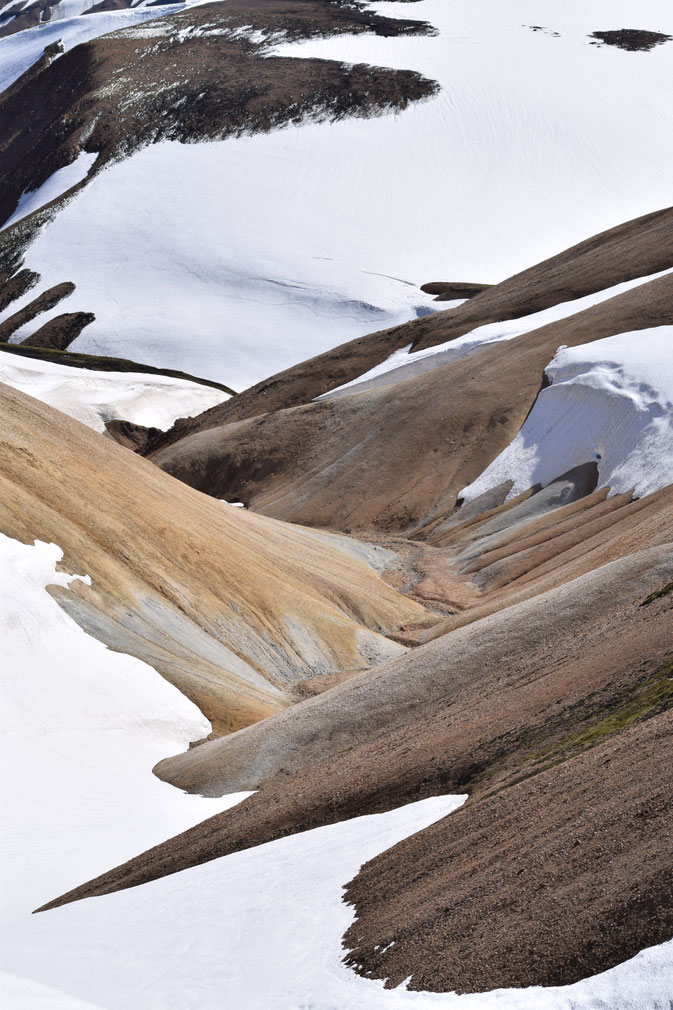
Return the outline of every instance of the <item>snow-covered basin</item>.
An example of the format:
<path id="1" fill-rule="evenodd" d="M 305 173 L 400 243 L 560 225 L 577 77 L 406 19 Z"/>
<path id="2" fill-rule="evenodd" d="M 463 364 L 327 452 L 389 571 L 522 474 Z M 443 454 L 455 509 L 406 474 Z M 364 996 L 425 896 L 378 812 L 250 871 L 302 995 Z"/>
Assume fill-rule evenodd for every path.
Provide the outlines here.
<path id="1" fill-rule="evenodd" d="M 224 391 L 189 380 L 145 373 L 113 372 L 79 368 L 4 352 L 0 354 L 0 381 L 37 398 L 100 432 L 105 432 L 105 421 L 124 419 L 140 425 L 168 429 L 178 417 L 192 417 L 230 397 Z"/>
<path id="2" fill-rule="evenodd" d="M 384 990 L 381 983 L 357 977 L 341 963 L 341 937 L 353 914 L 341 900 L 342 888 L 364 861 L 457 808 L 465 797 L 436 797 L 381 815 L 368 816 L 276 841 L 122 892 L 73 904 L 35 916 L 29 912 L 43 901 L 242 798 L 246 793 L 216 801 L 185 795 L 151 776 L 151 764 L 207 730 L 206 722 L 188 701 L 143 663 L 109 651 L 82 632 L 44 591 L 45 584 L 66 584 L 70 577 L 53 571 L 61 552 L 53 545 L 25 546 L 0 536 L 5 598 L 0 611 L 3 643 L 2 767 L 3 847 L 2 998 L 12 1010 L 379 1010 L 411 1007 L 468 1010 L 661 1010 L 669 1005 L 673 943 L 649 949 L 627 963 L 590 980 L 564 988 L 501 990 L 485 995 L 461 996 Z"/>
<path id="3" fill-rule="evenodd" d="M 652 275 L 631 280 L 571 301 L 561 303 L 523 317 L 480 326 L 461 337 L 418 351 L 412 351 L 411 344 L 394 352 L 385 360 L 355 379 L 333 389 L 316 399 L 324 399 L 392 384 L 429 371 L 464 357 L 473 351 L 499 341 L 508 340 L 576 313 L 670 272 L 662 271 Z M 457 301 L 444 303 L 446 307 L 453 307 L 462 303 Z"/>
<path id="4" fill-rule="evenodd" d="M 663 326 L 620 334 L 572 348 L 561 347 L 545 371 L 552 384 L 541 392 L 516 438 L 461 495 L 467 502 L 507 479 L 515 481 L 508 497 L 512 497 L 538 483 L 545 485 L 574 466 L 594 459 L 598 464 L 599 486 L 610 486 L 611 494 L 632 491 L 639 497 L 673 483 L 673 326 Z"/>
<path id="5" fill-rule="evenodd" d="M 414 4 L 378 4 L 383 13 L 428 20 L 440 30 L 436 37 L 381 38 L 362 35 L 276 47 L 276 52 L 414 69 L 441 83 L 439 96 L 394 115 L 301 126 L 210 144 L 160 143 L 101 173 L 44 231 L 29 250 L 26 264 L 42 273 L 44 287 L 68 279 L 78 284 L 68 308 L 95 312 L 97 319 L 76 341 L 76 349 L 133 356 L 244 386 L 340 342 L 438 307 L 417 288 L 429 279 L 497 281 L 599 231 L 670 203 L 670 167 L 673 157 L 672 43 L 642 54 L 589 44 L 588 33 L 632 25 L 673 34 L 673 9 L 667 0 L 649 0 L 635 12 L 627 0 L 568 0 L 562 5 L 546 0 L 423 0 Z M 560 35 L 530 30 L 540 24 Z"/>

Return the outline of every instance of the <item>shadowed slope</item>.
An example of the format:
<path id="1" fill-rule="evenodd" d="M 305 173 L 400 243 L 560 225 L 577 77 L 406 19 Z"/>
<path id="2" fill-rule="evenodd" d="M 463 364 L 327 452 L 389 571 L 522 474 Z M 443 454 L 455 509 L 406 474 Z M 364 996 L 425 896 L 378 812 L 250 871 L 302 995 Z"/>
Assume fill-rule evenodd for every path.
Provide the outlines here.
<path id="1" fill-rule="evenodd" d="M 52 590 L 63 607 L 88 631 L 108 645 L 149 662 L 197 704 L 220 731 L 240 728 L 286 705 L 291 682 L 315 673 L 367 667 L 404 650 L 380 633 L 397 632 L 407 621 L 435 622 L 421 607 L 392 590 L 363 561 L 368 555 L 350 541 L 340 550 L 340 539 L 321 537 L 243 512 L 188 489 L 137 456 L 33 398 L 2 385 L 0 395 L 3 412 L 0 530 L 24 543 L 37 538 L 57 543 L 63 550 L 66 570 L 91 575 L 92 586 L 77 582 L 69 589 Z"/>

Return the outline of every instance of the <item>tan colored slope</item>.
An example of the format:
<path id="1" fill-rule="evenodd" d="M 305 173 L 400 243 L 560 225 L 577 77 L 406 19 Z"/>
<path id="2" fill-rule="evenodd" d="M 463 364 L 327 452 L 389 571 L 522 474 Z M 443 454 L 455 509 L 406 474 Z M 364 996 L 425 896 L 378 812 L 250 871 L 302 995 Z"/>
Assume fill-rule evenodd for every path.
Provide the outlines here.
<path id="1" fill-rule="evenodd" d="M 456 682 L 473 686 L 490 670 L 497 673 L 530 665 L 531 656 L 551 656 L 557 648 L 576 650 L 579 626 L 595 616 L 586 614 L 589 599 L 606 620 L 618 609 L 620 598 L 633 596 L 633 585 L 611 585 L 610 580 L 621 580 L 620 571 L 629 572 L 629 580 L 651 578 L 643 557 L 651 568 L 664 555 L 670 563 L 671 524 L 663 526 L 658 542 L 663 546 L 613 562 L 615 568 L 604 566 L 543 593 L 474 615 L 475 620 L 449 621 L 443 627 L 444 635 L 404 656 L 364 675 L 359 675 L 310 700 L 239 733 L 161 762 L 156 772 L 181 788 L 215 795 L 259 786 L 281 771 L 298 772 L 311 767 L 316 762 L 362 742 L 374 732 L 417 717 L 421 708 L 453 693 Z M 492 712 L 490 717 L 502 720 L 502 712 Z M 485 698 L 486 710 L 493 699 Z M 533 710 L 528 718 L 538 718 Z M 498 730 L 506 731 L 502 721 Z"/>
<path id="2" fill-rule="evenodd" d="M 483 798 L 505 792 L 510 784 L 584 751 L 586 732 L 608 740 L 626 721 L 636 722 L 659 710 L 661 688 L 669 683 L 662 666 L 673 657 L 670 629 L 673 599 L 669 593 L 642 607 L 643 601 L 673 579 L 673 544 L 652 549 L 605 567 L 570 584 L 453 633 L 229 737 L 203 745 L 181 758 L 161 763 L 159 772 L 181 786 L 214 792 L 262 785 L 261 790 L 242 804 L 183 833 L 53 902 L 57 904 L 134 885 L 290 833 L 439 793 L 471 792 L 466 810 Z M 523 835 L 535 827 L 522 809 L 518 826 Z M 634 866 L 633 887 L 637 888 L 648 867 Z M 571 899 L 579 903 L 586 896 L 580 888 Z"/>
<path id="3" fill-rule="evenodd" d="M 513 440 L 538 394 L 545 368 L 561 344 L 575 346 L 621 332 L 673 322 L 673 274 L 669 274 L 569 317 L 508 341 L 488 346 L 467 357 L 432 371 L 391 385 L 283 410 L 189 434 L 153 453 L 150 459 L 168 472 L 195 487 L 220 496 L 240 498 L 257 511 L 288 521 L 344 530 L 418 531 L 451 514 L 458 494 Z"/>
<path id="4" fill-rule="evenodd" d="M 630 279 L 647 276 L 673 266 L 673 207 L 629 221 L 591 238 L 484 291 L 464 305 L 387 330 L 364 336 L 300 363 L 257 384 L 234 399 L 180 423 L 154 443 L 154 449 L 170 444 L 191 433 L 309 402 L 317 396 L 354 379 L 384 360 L 395 350 L 413 343 L 415 347 L 433 346 L 450 340 L 486 323 L 524 316 L 555 304 L 603 290 Z"/>
<path id="5" fill-rule="evenodd" d="M 226 505 L 186 487 L 138 456 L 29 396 L 1 385 L 2 435 L 0 439 L 0 531 L 27 543 L 36 538 L 57 543 L 64 551 L 63 568 L 91 576 L 91 588 L 78 581 L 69 589 L 53 589 L 53 593 L 82 626 L 111 647 L 146 660 L 200 706 L 218 731 L 238 729 L 287 705 L 291 684 L 310 675 L 368 666 L 405 650 L 382 635 L 397 632 L 408 622 L 434 622 L 419 605 L 393 591 L 357 554 L 361 549 L 351 541 L 341 550 L 339 538 L 320 537 Z"/>

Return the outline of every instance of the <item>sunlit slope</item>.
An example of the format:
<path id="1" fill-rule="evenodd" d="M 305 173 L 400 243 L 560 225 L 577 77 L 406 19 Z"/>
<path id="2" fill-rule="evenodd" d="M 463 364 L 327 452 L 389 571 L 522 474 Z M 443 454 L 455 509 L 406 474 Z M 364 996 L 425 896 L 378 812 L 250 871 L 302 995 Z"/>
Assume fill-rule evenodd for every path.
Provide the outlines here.
<path id="1" fill-rule="evenodd" d="M 57 543 L 64 550 L 64 569 L 89 575 L 93 585 L 54 591 L 62 605 L 88 630 L 112 647 L 146 660 L 191 698 L 220 730 L 239 728 L 285 705 L 288 685 L 312 673 L 364 667 L 403 650 L 382 636 L 426 615 L 421 607 L 390 589 L 366 563 L 309 533 L 231 507 L 186 488 L 149 463 L 57 411 L 9 387 L 2 387 L 3 427 L 0 529 L 25 543 L 36 538 Z"/>

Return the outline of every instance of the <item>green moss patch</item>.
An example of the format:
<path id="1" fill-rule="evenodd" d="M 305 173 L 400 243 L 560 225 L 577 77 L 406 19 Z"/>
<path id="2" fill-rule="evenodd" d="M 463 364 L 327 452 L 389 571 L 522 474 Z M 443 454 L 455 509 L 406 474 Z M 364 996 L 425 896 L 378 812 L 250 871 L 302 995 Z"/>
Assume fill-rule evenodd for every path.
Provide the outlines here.
<path id="1" fill-rule="evenodd" d="M 673 660 L 664 664 L 654 673 L 623 689 L 610 699 L 606 699 L 588 712 L 582 720 L 582 725 L 545 745 L 537 748 L 529 756 L 529 761 L 549 767 L 575 756 L 613 736 L 630 725 L 665 711 L 673 705 Z"/>
<path id="2" fill-rule="evenodd" d="M 670 582 L 658 590 L 650 594 L 640 603 L 639 607 L 647 606 L 656 600 L 665 596 L 673 592 L 673 582 Z"/>

